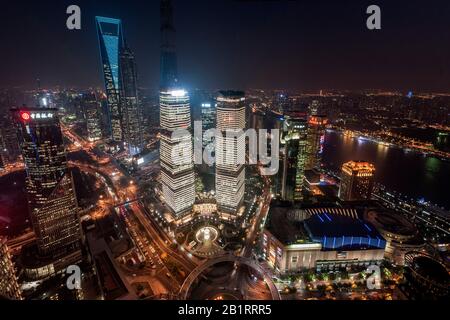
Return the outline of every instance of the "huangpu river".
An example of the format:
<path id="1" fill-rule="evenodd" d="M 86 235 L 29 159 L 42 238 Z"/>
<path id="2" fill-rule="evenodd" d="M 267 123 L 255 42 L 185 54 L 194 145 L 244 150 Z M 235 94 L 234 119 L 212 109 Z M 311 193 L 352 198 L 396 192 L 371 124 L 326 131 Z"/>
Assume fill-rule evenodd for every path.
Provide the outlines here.
<path id="1" fill-rule="evenodd" d="M 372 141 L 355 138 L 347 137 L 340 133 L 335 131 L 327 131 L 324 147 L 323 160 L 325 168 L 338 172 L 343 163 L 352 160 L 363 160 L 373 163 L 376 167 L 376 173 L 375 178 L 376 182 L 384 185 L 390 190 L 397 191 L 413 199 L 417 200 L 422 199 L 446 208 L 448 211 L 450 208 L 450 161 L 445 161 L 432 157 L 428 157 L 413 151 L 409 151 L 396 147 L 385 146 Z"/>

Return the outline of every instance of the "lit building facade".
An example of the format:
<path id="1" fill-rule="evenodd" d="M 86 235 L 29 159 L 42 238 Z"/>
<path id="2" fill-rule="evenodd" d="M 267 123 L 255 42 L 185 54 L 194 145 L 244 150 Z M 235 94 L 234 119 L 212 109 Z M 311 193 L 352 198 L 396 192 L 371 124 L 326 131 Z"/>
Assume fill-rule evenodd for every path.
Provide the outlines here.
<path id="1" fill-rule="evenodd" d="M 0 297 L 13 300 L 18 300 L 22 299 L 21 292 L 17 280 L 13 263 L 11 257 L 10 253 L 6 244 L 6 239 L 0 238 Z"/>
<path id="2" fill-rule="evenodd" d="M 307 147 L 307 121 L 302 118 L 298 118 L 286 117 L 284 124 L 284 131 L 282 139 L 282 143 L 284 146 L 283 165 L 282 192 L 282 199 L 289 201 L 301 201 L 303 198 L 303 192 L 305 177 L 305 170 L 307 155 L 306 151 Z"/>
<path id="3" fill-rule="evenodd" d="M 84 108 L 86 121 L 87 135 L 88 141 L 93 142 L 98 141 L 102 139 L 102 135 L 101 112 L 101 103 L 97 99 L 95 93 L 91 93 L 86 96 L 84 100 L 85 106 Z"/>
<path id="4" fill-rule="evenodd" d="M 0 120 L 0 168 L 9 164 L 11 164 L 17 161 L 20 155 L 20 151 L 17 139 L 17 133 L 15 130 L 12 120 L 8 113 L 8 115 L 1 119 Z"/>
<path id="5" fill-rule="evenodd" d="M 120 58 L 119 60 L 120 51 L 123 46 L 123 37 L 121 20 L 104 17 L 96 17 L 96 25 L 98 34 L 100 49 L 100 53 L 104 78 L 104 82 L 106 91 L 109 117 L 109 122 L 112 141 L 121 142 L 123 138 L 122 125 L 122 115 L 120 103 Z"/>
<path id="6" fill-rule="evenodd" d="M 320 167 L 323 151 L 325 140 L 325 131 L 327 122 L 327 118 L 324 116 L 318 115 L 314 115 L 309 117 L 308 124 L 308 130 L 307 139 L 308 139 L 306 151 L 307 155 L 305 167 L 306 170 L 310 170 Z"/>
<path id="7" fill-rule="evenodd" d="M 31 259 L 26 259 L 34 263 L 44 265 L 45 272 L 39 275 L 40 268 L 31 268 L 38 271 L 35 277 L 48 276 L 63 269 L 68 265 L 76 263 L 82 260 L 81 247 L 81 231 L 79 213 L 72 176 L 68 168 L 64 143 L 56 109 L 34 108 L 36 109 L 16 109 L 12 110 L 15 117 L 19 135 L 19 141 L 27 173 L 26 182 L 27 197 L 32 224 L 37 238 L 36 253 Z"/>
<path id="8" fill-rule="evenodd" d="M 166 203 L 170 209 L 174 219 L 180 221 L 186 216 L 190 214 L 195 200 L 195 179 L 192 144 L 190 99 L 188 93 L 180 87 L 178 83 L 177 62 L 175 46 L 175 29 L 173 23 L 173 8 L 170 0 L 161 0 L 161 29 L 160 91 L 160 157 L 162 190 Z"/>
<path id="9" fill-rule="evenodd" d="M 219 131 L 216 137 L 216 198 L 219 212 L 231 215 L 232 218 L 237 214 L 239 209 L 243 202 L 245 189 L 245 169 L 246 139 L 244 130 L 246 125 L 246 120 L 245 93 L 238 91 L 220 91 L 217 98 L 217 104 L 216 108 L 217 118 L 217 130 Z"/>
<path id="10" fill-rule="evenodd" d="M 215 105 L 216 104 L 211 101 L 206 101 L 208 102 L 202 102 L 201 105 L 201 110 L 202 130 L 204 134 L 207 130 L 208 130 L 216 128 L 216 110 Z M 203 146 L 205 147 L 209 142 L 207 139 L 203 139 Z"/>
<path id="11" fill-rule="evenodd" d="M 269 264 L 273 268 L 281 273 L 299 272 L 309 268 L 320 271 L 333 270 L 355 266 L 366 266 L 380 264 L 384 258 L 386 242 L 373 226 L 359 219 L 357 213 L 354 209 L 336 208 L 319 208 L 300 210 L 295 210 L 285 207 L 281 208 L 271 208 L 261 239 L 261 251 L 263 257 Z"/>
<path id="12" fill-rule="evenodd" d="M 162 189 L 165 200 L 172 212 L 176 220 L 190 213 L 195 200 L 195 178 L 193 161 L 192 136 L 189 130 L 191 122 L 190 114 L 189 97 L 186 91 L 182 90 L 160 91 L 160 125 L 162 130 L 160 134 L 160 153 L 161 175 Z M 174 132 L 182 128 L 184 132 L 174 134 Z"/>
<path id="13" fill-rule="evenodd" d="M 372 163 L 361 161 L 351 161 L 343 164 L 341 174 L 341 182 L 339 190 L 339 198 L 344 201 L 364 200 L 371 199 L 374 181 L 375 167 Z"/>
<path id="14" fill-rule="evenodd" d="M 140 153 L 143 144 L 140 105 L 138 94 L 137 73 L 135 59 L 134 55 L 130 49 L 125 47 L 121 50 L 120 57 L 120 77 L 121 90 L 120 94 L 121 104 L 121 108 L 123 116 L 122 120 L 123 128 L 123 137 L 127 147 L 128 152 L 131 156 Z"/>
<path id="15" fill-rule="evenodd" d="M 309 114 L 310 115 L 317 115 L 319 111 L 320 104 L 318 100 L 313 100 L 309 106 L 308 108 Z"/>

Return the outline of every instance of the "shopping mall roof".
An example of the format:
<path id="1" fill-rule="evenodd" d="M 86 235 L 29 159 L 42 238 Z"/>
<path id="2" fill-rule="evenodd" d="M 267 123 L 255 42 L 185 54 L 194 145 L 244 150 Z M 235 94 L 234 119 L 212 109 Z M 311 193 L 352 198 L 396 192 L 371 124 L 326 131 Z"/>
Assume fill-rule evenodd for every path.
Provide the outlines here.
<path id="1" fill-rule="evenodd" d="M 386 242 L 376 229 L 371 224 L 353 216 L 344 215 L 328 212 L 324 212 L 313 216 L 305 221 L 305 227 L 309 234 L 312 240 L 322 243 L 324 249 L 349 249 L 354 247 L 361 248 L 385 248 Z"/>

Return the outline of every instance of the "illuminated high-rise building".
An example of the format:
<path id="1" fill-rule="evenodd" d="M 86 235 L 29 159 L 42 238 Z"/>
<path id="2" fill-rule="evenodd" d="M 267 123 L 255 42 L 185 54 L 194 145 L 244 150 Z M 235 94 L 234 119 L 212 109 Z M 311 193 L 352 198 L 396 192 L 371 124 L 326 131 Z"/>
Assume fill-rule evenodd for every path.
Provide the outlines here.
<path id="1" fill-rule="evenodd" d="M 6 118 L 0 119 L 0 168 L 9 164 L 11 164 L 17 161 L 20 155 L 20 150 L 18 144 L 17 137 L 17 133 L 11 120 L 9 117 L 4 117 Z"/>
<path id="2" fill-rule="evenodd" d="M 284 144 L 283 168 L 282 189 L 282 199 L 289 201 L 301 201 L 303 198 L 303 193 L 305 176 L 307 138 L 307 121 L 303 118 L 286 117 L 284 124 L 284 131 L 282 139 L 282 144 Z"/>
<path id="3" fill-rule="evenodd" d="M 341 182 L 339 192 L 339 198 L 344 201 L 365 200 L 371 198 L 373 188 L 375 169 L 374 165 L 370 163 L 362 161 L 350 161 L 342 165 Z"/>
<path id="4" fill-rule="evenodd" d="M 244 130 L 246 125 L 245 93 L 240 91 L 220 91 L 217 98 L 216 115 L 217 113 L 217 130 L 221 132 L 216 137 L 216 198 L 219 212 L 226 215 L 227 214 L 234 218 L 243 202 L 245 189 L 245 173 L 246 139 Z"/>
<path id="5" fill-rule="evenodd" d="M 317 100 L 313 100 L 309 106 L 308 108 L 309 114 L 310 115 L 317 115 L 319 111 L 320 105 L 319 101 Z"/>
<path id="6" fill-rule="evenodd" d="M 83 101 L 86 121 L 87 135 L 88 141 L 93 142 L 98 141 L 102 139 L 101 111 L 101 102 L 99 102 L 94 92 L 89 94 L 85 95 Z"/>
<path id="7" fill-rule="evenodd" d="M 44 108 L 35 108 L 31 109 L 12 109 L 18 130 L 20 145 L 27 173 L 26 182 L 27 197 L 31 220 L 37 239 L 36 254 L 24 254 L 24 261 L 32 262 L 33 266 L 26 264 L 32 278 L 46 277 L 63 269 L 67 266 L 81 261 L 81 233 L 79 213 L 72 176 L 68 168 L 64 143 L 58 116 L 56 109 Z"/>
<path id="8" fill-rule="evenodd" d="M 4 298 L 14 300 L 18 300 L 22 299 L 21 292 L 18 284 L 14 266 L 11 257 L 9 250 L 6 244 L 6 239 L 0 237 L 0 298 Z"/>
<path id="9" fill-rule="evenodd" d="M 162 130 L 160 134 L 160 156 L 162 188 L 164 197 L 167 204 L 172 211 L 175 219 L 181 218 L 190 212 L 195 200 L 195 180 L 193 160 L 192 140 L 192 136 L 189 130 L 191 121 L 190 116 L 189 95 L 183 90 L 160 91 L 160 125 Z"/>
<path id="10" fill-rule="evenodd" d="M 112 141 L 120 142 L 123 138 L 122 125 L 122 115 L 120 103 L 120 58 L 119 60 L 120 51 L 123 46 L 123 37 L 121 20 L 104 17 L 96 17 L 96 23 L 99 41 L 102 66 L 105 87 L 107 98 L 109 123 Z"/>
<path id="11" fill-rule="evenodd" d="M 216 111 L 215 102 L 209 101 L 201 103 L 201 110 L 202 132 L 204 133 L 211 129 L 216 128 Z M 209 155 L 214 156 L 215 152 L 215 137 L 209 139 L 203 136 L 202 145 L 203 143 L 203 149 L 207 149 Z"/>
<path id="12" fill-rule="evenodd" d="M 121 108 L 123 116 L 122 120 L 123 128 L 123 137 L 130 155 L 138 154 L 141 151 L 143 142 L 142 135 L 140 105 L 138 94 L 137 76 L 137 72 L 134 54 L 132 52 L 129 48 L 125 47 L 121 50 L 120 57 L 120 84 L 121 90 L 120 94 L 121 104 Z"/>
<path id="13" fill-rule="evenodd" d="M 174 219 L 178 220 L 190 213 L 195 200 L 195 176 L 194 171 L 191 126 L 191 115 L 189 95 L 178 83 L 176 50 L 175 52 L 175 29 L 173 25 L 173 10 L 170 0 L 161 0 L 161 37 L 160 94 L 160 156 L 162 191 L 167 205 L 171 210 Z"/>
<path id="14" fill-rule="evenodd" d="M 305 168 L 309 170 L 320 167 L 322 157 L 323 153 L 323 149 L 325 141 L 325 132 L 326 128 L 327 120 L 326 116 L 317 115 L 313 115 L 309 117 L 308 124 L 308 129 L 307 156 Z"/>

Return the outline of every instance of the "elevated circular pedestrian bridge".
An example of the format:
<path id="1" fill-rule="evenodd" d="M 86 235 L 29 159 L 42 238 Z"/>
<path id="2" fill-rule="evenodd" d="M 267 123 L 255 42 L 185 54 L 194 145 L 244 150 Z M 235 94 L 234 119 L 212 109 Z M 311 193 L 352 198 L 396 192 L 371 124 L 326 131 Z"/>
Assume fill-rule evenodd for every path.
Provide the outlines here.
<path id="1" fill-rule="evenodd" d="M 239 267 L 246 267 L 256 272 L 261 278 L 260 285 L 264 285 L 267 286 L 269 298 L 273 300 L 281 300 L 279 292 L 272 280 L 267 274 L 267 272 L 255 261 L 249 258 L 242 257 L 231 254 L 226 254 L 206 261 L 191 272 L 185 280 L 180 290 L 179 297 L 182 300 L 196 299 L 192 295 L 193 288 L 208 277 L 208 272 L 215 266 L 223 264 L 230 263 L 233 267 L 230 272 L 226 272 L 220 278 L 222 282 L 231 283 L 232 281 L 226 281 L 227 278 L 236 277 L 240 280 L 237 280 L 234 290 L 238 292 L 244 292 L 244 294 L 240 294 L 241 297 L 247 297 L 251 294 L 247 294 L 253 284 L 250 280 L 243 281 L 243 279 L 248 278 L 246 275 L 240 275 L 236 276 L 234 270 L 238 270 Z M 217 297 L 219 291 L 223 291 L 226 296 L 230 289 L 219 283 L 214 283 L 214 279 L 209 279 L 208 284 L 209 286 L 208 290 L 214 291 Z M 258 282 L 255 276 L 254 277 L 255 286 Z M 262 290 L 254 288 L 253 291 Z"/>

